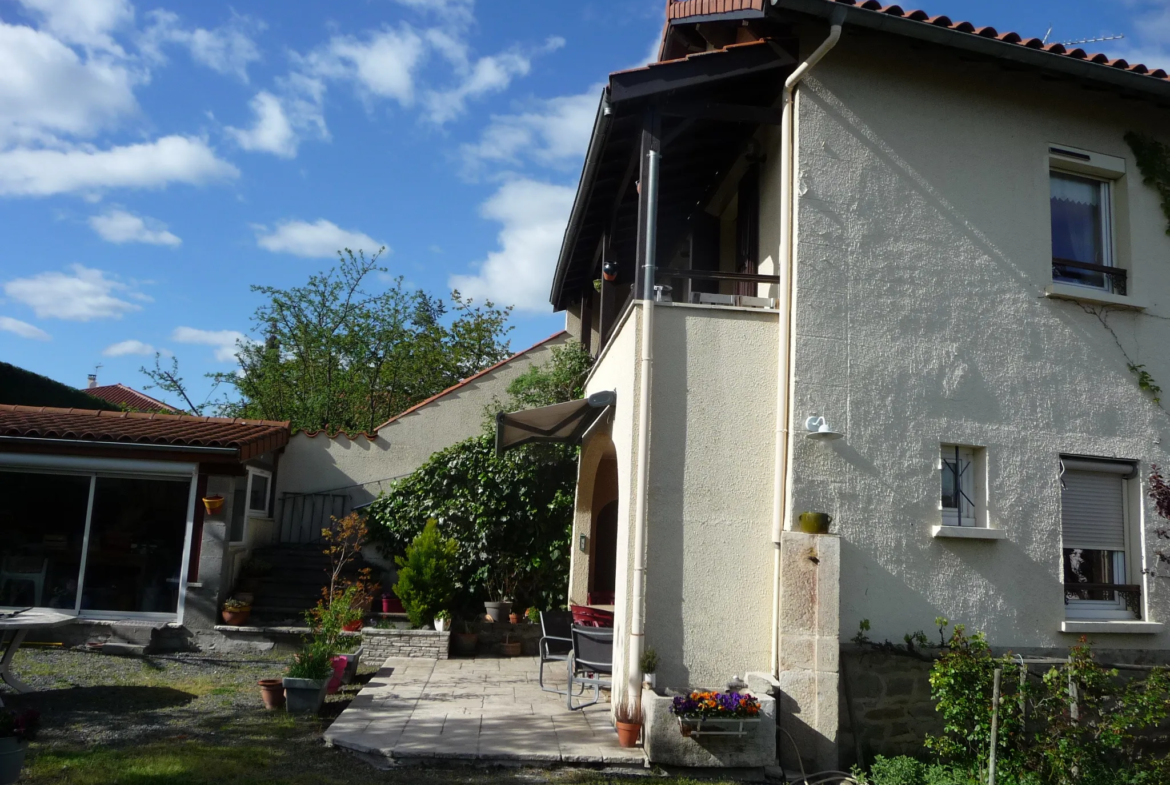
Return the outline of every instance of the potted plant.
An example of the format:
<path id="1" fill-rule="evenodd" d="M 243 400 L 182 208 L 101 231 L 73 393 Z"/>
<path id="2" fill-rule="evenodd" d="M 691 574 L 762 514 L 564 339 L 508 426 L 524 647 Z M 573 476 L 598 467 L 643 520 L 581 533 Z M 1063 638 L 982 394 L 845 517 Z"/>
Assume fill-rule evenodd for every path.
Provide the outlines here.
<path id="1" fill-rule="evenodd" d="M 456 654 L 467 656 L 475 656 L 478 644 L 478 634 L 471 628 L 471 623 L 467 621 L 460 622 L 461 629 L 453 633 L 453 646 Z"/>
<path id="2" fill-rule="evenodd" d="M 677 718 L 683 736 L 702 736 L 704 726 L 713 727 L 719 736 L 743 736 L 747 734 L 746 725 L 759 723 L 759 700 L 747 693 L 730 690 L 723 693 L 712 691 L 693 691 L 688 694 L 674 697 L 670 710 Z"/>
<path id="3" fill-rule="evenodd" d="M 445 610 L 441 610 L 436 615 L 433 622 L 435 630 L 442 632 L 447 629 L 451 619 L 449 612 Z"/>
<path id="4" fill-rule="evenodd" d="M 285 693 L 282 679 L 262 679 L 257 682 L 260 688 L 262 700 L 266 709 L 271 711 L 285 707 Z"/>
<path id="5" fill-rule="evenodd" d="M 288 713 L 317 713 L 323 703 L 333 669 L 330 651 L 318 641 L 306 645 L 294 657 L 283 680 Z"/>
<path id="6" fill-rule="evenodd" d="M 23 765 L 29 741 L 34 739 L 40 724 L 40 714 L 34 710 L 17 711 L 0 708 L 0 785 L 10 785 L 17 782 Z"/>
<path id="7" fill-rule="evenodd" d="M 529 624 L 540 624 L 540 611 L 534 607 L 530 607 L 525 611 L 525 616 Z"/>
<path id="8" fill-rule="evenodd" d="M 251 605 L 240 599 L 232 597 L 224 602 L 222 612 L 222 618 L 226 625 L 239 626 L 246 624 L 250 615 Z"/>
<path id="9" fill-rule="evenodd" d="M 642 717 L 639 699 L 631 701 L 623 701 L 619 706 L 616 716 L 616 727 L 620 746 L 624 748 L 631 748 L 637 745 L 641 733 L 642 723 Z"/>
<path id="10" fill-rule="evenodd" d="M 207 515 L 212 516 L 217 515 L 222 509 L 224 502 L 224 496 L 217 494 L 212 496 L 203 498 L 202 501 L 204 504 Z"/>
<path id="11" fill-rule="evenodd" d="M 512 600 L 516 586 L 516 571 L 511 561 L 503 558 L 497 563 L 485 582 L 489 595 L 492 598 L 484 603 L 485 612 L 489 621 L 501 623 L 506 619 L 510 619 Z"/>
<path id="12" fill-rule="evenodd" d="M 640 668 L 643 674 L 643 683 L 645 687 L 654 690 L 656 686 L 656 678 L 655 674 L 659 663 L 659 658 L 656 652 L 653 648 L 646 648 L 642 654 L 640 660 Z"/>
<path id="13" fill-rule="evenodd" d="M 343 683 L 347 684 L 351 683 L 356 678 L 361 656 L 364 652 L 364 647 L 359 645 L 351 652 L 342 652 L 338 656 L 346 658 L 346 666 L 343 675 Z"/>
<path id="14" fill-rule="evenodd" d="M 521 655 L 521 643 L 519 640 L 515 641 L 511 641 L 511 633 L 506 633 L 504 642 L 498 644 L 501 656 L 512 657 L 517 657 Z"/>

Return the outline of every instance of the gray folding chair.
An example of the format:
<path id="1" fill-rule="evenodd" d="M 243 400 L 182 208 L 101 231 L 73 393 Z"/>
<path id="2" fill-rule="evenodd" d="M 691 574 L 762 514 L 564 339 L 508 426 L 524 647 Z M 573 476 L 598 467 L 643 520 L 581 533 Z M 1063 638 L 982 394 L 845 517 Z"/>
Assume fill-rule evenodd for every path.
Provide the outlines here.
<path id="1" fill-rule="evenodd" d="M 538 681 L 542 690 L 559 694 L 567 694 L 567 691 L 545 686 L 543 682 L 543 668 L 546 663 L 567 661 L 572 651 L 571 629 L 572 625 L 572 613 L 567 611 L 555 611 L 547 612 L 541 611 L 540 616 L 542 635 L 538 645 L 540 661 Z"/>
<path id="2" fill-rule="evenodd" d="M 571 629 L 572 651 L 568 658 L 569 693 L 566 697 L 568 710 L 580 709 L 599 703 L 601 688 L 612 690 L 613 628 L 584 627 L 575 625 Z M 572 692 L 574 685 L 580 685 L 582 694 L 586 687 L 593 686 L 594 693 L 591 701 L 574 705 L 574 696 Z"/>

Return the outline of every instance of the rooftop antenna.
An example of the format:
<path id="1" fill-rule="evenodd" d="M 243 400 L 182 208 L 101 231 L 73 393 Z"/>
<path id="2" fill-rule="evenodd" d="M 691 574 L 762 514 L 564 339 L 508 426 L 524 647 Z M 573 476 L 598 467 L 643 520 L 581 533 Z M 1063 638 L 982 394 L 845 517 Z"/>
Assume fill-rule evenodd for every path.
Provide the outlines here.
<path id="1" fill-rule="evenodd" d="M 1068 41 L 1059 42 L 1064 46 L 1068 46 L 1120 40 L 1125 38 L 1125 34 L 1118 34 Z"/>
<path id="2" fill-rule="evenodd" d="M 1050 25 L 1042 40 L 1042 44 L 1047 44 L 1052 31 L 1052 26 Z"/>

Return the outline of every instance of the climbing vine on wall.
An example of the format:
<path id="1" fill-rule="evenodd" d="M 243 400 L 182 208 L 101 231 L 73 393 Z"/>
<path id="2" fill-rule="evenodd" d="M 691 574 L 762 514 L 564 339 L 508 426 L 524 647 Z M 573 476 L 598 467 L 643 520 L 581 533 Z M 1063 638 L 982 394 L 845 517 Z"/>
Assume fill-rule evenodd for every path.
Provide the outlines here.
<path id="1" fill-rule="evenodd" d="M 1166 232 L 1170 236 L 1170 146 L 1144 134 L 1130 131 L 1124 137 L 1134 154 L 1145 184 L 1156 189 L 1160 195 L 1162 209 L 1168 220 Z"/>
<path id="2" fill-rule="evenodd" d="M 1156 405 L 1161 406 L 1161 399 L 1162 389 L 1155 379 L 1146 369 L 1145 365 L 1136 363 L 1123 346 L 1118 336 L 1109 323 L 1109 316 L 1110 310 L 1106 307 L 1098 307 L 1082 303 L 1078 303 L 1084 311 L 1096 317 L 1105 330 L 1109 332 L 1125 361 L 1128 369 L 1136 378 L 1138 387 L 1149 396 Z"/>

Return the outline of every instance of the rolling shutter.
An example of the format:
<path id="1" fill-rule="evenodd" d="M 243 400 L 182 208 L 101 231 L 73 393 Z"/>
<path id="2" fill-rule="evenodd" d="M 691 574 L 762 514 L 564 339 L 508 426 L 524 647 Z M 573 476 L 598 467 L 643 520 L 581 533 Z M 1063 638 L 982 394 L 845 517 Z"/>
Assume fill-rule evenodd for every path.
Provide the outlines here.
<path id="1" fill-rule="evenodd" d="M 1124 495 L 1124 478 L 1116 472 L 1102 472 L 1067 470 L 1063 476 L 1064 487 L 1062 491 L 1062 539 L 1064 548 L 1083 548 L 1096 550 L 1125 551 Z"/>

